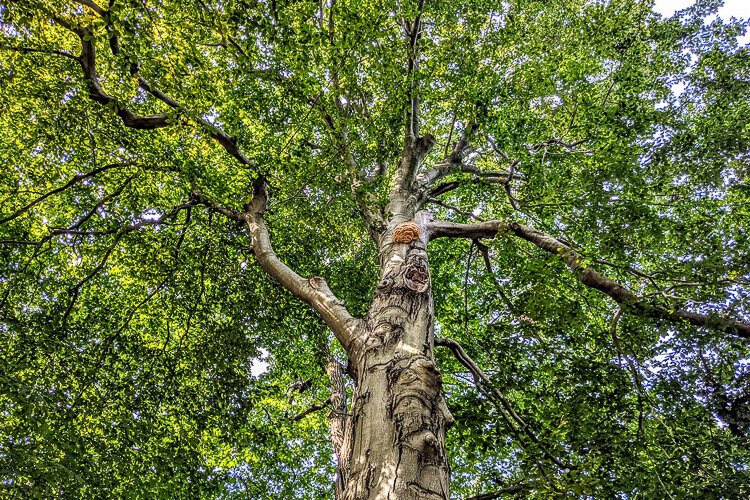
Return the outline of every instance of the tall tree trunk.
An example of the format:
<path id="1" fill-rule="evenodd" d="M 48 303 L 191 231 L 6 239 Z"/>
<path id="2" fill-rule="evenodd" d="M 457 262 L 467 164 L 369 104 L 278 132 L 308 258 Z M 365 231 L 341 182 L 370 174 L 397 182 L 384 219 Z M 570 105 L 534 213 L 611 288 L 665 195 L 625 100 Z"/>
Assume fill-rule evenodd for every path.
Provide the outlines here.
<path id="1" fill-rule="evenodd" d="M 426 232 L 413 222 L 400 225 L 388 233 L 389 242 L 381 250 L 381 277 L 373 303 L 360 328 L 351 357 L 350 368 L 356 383 L 351 412 L 351 440 L 344 472 L 347 478 L 343 498 L 347 500 L 374 499 L 449 499 L 449 471 L 445 450 L 445 431 L 452 422 L 452 417 L 445 403 L 440 376 L 433 359 L 433 302 L 426 249 Z"/>

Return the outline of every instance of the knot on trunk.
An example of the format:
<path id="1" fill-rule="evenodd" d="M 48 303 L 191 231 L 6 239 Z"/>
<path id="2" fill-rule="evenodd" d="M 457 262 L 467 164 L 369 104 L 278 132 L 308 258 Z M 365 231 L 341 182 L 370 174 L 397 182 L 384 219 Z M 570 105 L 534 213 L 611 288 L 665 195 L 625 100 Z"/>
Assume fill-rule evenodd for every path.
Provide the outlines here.
<path id="1" fill-rule="evenodd" d="M 412 291 L 418 293 L 422 293 L 426 292 L 430 285 L 430 279 L 426 256 L 421 249 L 415 249 L 409 252 L 402 269 L 404 282 L 407 288 Z"/>
<path id="2" fill-rule="evenodd" d="M 430 288 L 430 279 L 427 256 L 424 246 L 418 238 L 411 242 L 407 248 L 401 250 L 400 254 L 392 258 L 383 277 L 377 286 L 377 292 L 379 296 L 387 296 L 390 304 L 408 302 L 412 299 L 406 296 L 411 293 L 422 294 Z"/>
<path id="3" fill-rule="evenodd" d="M 417 157 L 420 161 L 431 151 L 435 144 L 436 140 L 433 135 L 428 133 L 423 136 L 418 138 L 415 143 L 415 153 Z"/>
<path id="4" fill-rule="evenodd" d="M 441 377 L 433 362 L 429 358 L 422 356 L 416 356 L 398 360 L 392 364 L 388 371 L 389 388 L 391 393 L 390 412 L 393 416 L 397 426 L 400 442 L 415 433 L 421 433 L 426 430 L 431 432 L 435 430 L 436 416 L 434 412 L 436 403 L 440 397 L 441 385 Z"/>
<path id="5" fill-rule="evenodd" d="M 307 280 L 311 287 L 317 290 L 325 290 L 327 289 L 327 285 L 325 280 L 321 277 L 317 276 L 312 277 Z"/>

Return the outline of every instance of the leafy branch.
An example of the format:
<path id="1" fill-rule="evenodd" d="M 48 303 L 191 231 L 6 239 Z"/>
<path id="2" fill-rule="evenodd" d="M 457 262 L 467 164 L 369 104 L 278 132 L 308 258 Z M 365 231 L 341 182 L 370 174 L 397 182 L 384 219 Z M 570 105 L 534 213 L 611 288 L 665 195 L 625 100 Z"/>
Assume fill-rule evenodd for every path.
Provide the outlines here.
<path id="1" fill-rule="evenodd" d="M 129 166 L 133 165 L 130 163 L 112 163 L 95 169 L 85 174 L 77 174 L 63 185 L 48 192 L 20 208 L 10 215 L 0 219 L 0 224 L 3 224 L 22 215 L 32 208 L 48 198 L 65 190 L 73 186 L 110 169 Z"/>
<path id="2" fill-rule="evenodd" d="M 91 28 L 75 26 L 56 15 L 51 15 L 52 21 L 77 36 L 81 45 L 80 55 L 75 56 L 65 51 L 32 48 L 28 47 L 2 47 L 6 49 L 23 52 L 39 52 L 60 55 L 78 62 L 81 67 L 90 98 L 94 101 L 113 109 L 126 127 L 141 130 L 150 130 L 174 126 L 174 119 L 168 112 L 151 115 L 139 115 L 130 110 L 128 106 L 106 92 L 102 88 L 97 71 L 97 54 L 95 45 L 96 37 Z M 238 146 L 236 137 L 229 135 L 218 126 L 198 115 L 193 115 L 193 119 L 234 158 L 243 165 L 255 166 L 254 162 L 245 155 Z M 139 87 L 174 110 L 185 112 L 189 109 L 154 86 L 139 74 L 139 63 L 131 63 L 131 76 L 137 76 Z M 107 29 L 112 54 L 117 56 L 121 53 L 116 31 L 108 20 Z M 89 7 L 100 16 L 110 20 L 109 13 L 90 0 L 79 0 L 80 3 Z"/>
<path id="3" fill-rule="evenodd" d="M 553 255 L 559 256 L 580 282 L 605 294 L 622 306 L 625 311 L 641 316 L 678 323 L 686 322 L 695 326 L 704 327 L 750 339 L 750 323 L 727 317 L 715 312 L 703 314 L 681 309 L 672 309 L 651 302 L 637 295 L 611 279 L 603 275 L 587 264 L 585 258 L 575 249 L 550 235 L 519 223 L 494 220 L 473 224 L 460 224 L 443 221 L 431 221 L 430 226 L 430 239 L 441 237 L 456 237 L 473 239 L 493 238 L 501 231 L 507 234 L 512 234 L 535 245 L 542 250 Z"/>

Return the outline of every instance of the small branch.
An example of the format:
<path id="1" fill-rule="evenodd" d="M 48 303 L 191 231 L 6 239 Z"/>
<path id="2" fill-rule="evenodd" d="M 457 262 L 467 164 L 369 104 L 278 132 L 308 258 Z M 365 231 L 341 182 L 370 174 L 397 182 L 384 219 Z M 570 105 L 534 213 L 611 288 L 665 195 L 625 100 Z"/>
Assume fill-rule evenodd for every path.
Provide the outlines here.
<path id="1" fill-rule="evenodd" d="M 68 228 L 56 228 L 52 229 L 42 242 L 55 236 L 62 235 L 85 236 L 98 236 L 114 234 L 120 237 L 124 235 L 142 228 L 150 226 L 158 226 L 175 217 L 180 211 L 189 209 L 197 204 L 197 201 L 191 200 L 186 203 L 172 207 L 168 212 L 164 213 L 161 217 L 154 219 L 143 219 L 137 222 L 127 226 L 104 230 L 91 230 L 89 231 L 77 229 L 79 222 Z"/>
<path id="2" fill-rule="evenodd" d="M 81 280 L 73 287 L 68 290 L 68 294 L 71 298 L 71 299 L 63 315 L 61 322 L 63 329 L 66 327 L 68 319 L 78 299 L 81 290 L 83 286 L 100 272 L 105 266 L 111 254 L 118 245 L 125 233 L 117 233 L 111 245 L 107 249 L 103 257 L 94 269 L 92 270 Z"/>
<path id="3" fill-rule="evenodd" d="M 0 240 L 0 245 L 21 245 L 38 246 L 42 244 L 43 242 L 38 241 L 20 240 Z"/>
<path id="4" fill-rule="evenodd" d="M 91 0 L 74 0 L 75 2 L 88 7 L 101 16 L 105 16 L 107 13 L 104 9 L 95 3 Z"/>
<path id="5" fill-rule="evenodd" d="M 324 106 L 324 95 L 319 95 L 312 99 L 307 99 L 311 111 L 317 107 L 337 149 L 347 167 L 346 171 L 349 178 L 351 191 L 369 234 L 377 247 L 381 234 L 386 225 L 384 218 L 379 206 L 377 196 L 362 186 L 371 180 L 365 173 L 361 172 L 350 145 L 348 125 L 346 119 L 348 112 L 343 108 L 338 95 L 334 98 L 336 107 L 342 118 L 335 121 Z M 337 73 L 333 72 L 331 85 L 337 94 L 341 93 Z M 329 17 L 329 29 L 333 30 L 333 18 Z M 382 175 L 382 169 L 378 168 L 375 173 L 375 177 Z M 331 17 L 333 8 L 335 2 L 331 6 Z"/>
<path id="6" fill-rule="evenodd" d="M 461 186 L 461 181 L 452 181 L 439 184 L 439 185 L 427 192 L 426 197 L 429 202 L 436 197 L 454 190 Z"/>
<path id="7" fill-rule="evenodd" d="M 525 180 L 526 178 L 521 172 L 517 172 L 516 168 L 519 162 L 515 161 L 510 166 L 508 171 L 484 171 L 473 165 L 462 164 L 460 167 L 460 171 L 464 173 L 471 173 L 478 177 L 489 179 L 498 179 L 502 183 L 506 184 L 515 179 L 520 180 Z"/>
<path id="8" fill-rule="evenodd" d="M 510 182 L 513 179 L 516 172 L 516 168 L 521 161 L 517 159 L 511 162 L 509 156 L 499 148 L 493 139 L 488 134 L 486 138 L 492 149 L 506 161 L 510 162 L 508 181 L 504 185 L 504 186 L 508 200 L 514 210 L 520 210 L 520 204 L 517 198 L 513 195 Z"/>
<path id="9" fill-rule="evenodd" d="M 43 49 L 28 47 L 0 46 L 0 50 L 5 50 L 18 52 L 25 53 L 37 53 L 49 55 L 57 55 L 62 56 L 77 62 L 79 61 L 79 58 L 72 54 L 66 51 L 51 49 Z"/>
<path id="10" fill-rule="evenodd" d="M 510 491 L 504 490 L 503 491 L 486 493 L 465 498 L 464 500 L 492 500 L 500 498 L 506 494 L 519 492 L 523 490 L 514 491 Z"/>
<path id="11" fill-rule="evenodd" d="M 463 500 L 493 500 L 504 497 L 507 495 L 515 495 L 521 493 L 529 492 L 533 489 L 530 485 L 522 484 L 509 486 L 497 491 L 484 493 L 483 494 L 467 497 Z"/>
<path id="12" fill-rule="evenodd" d="M 618 352 L 618 358 L 624 358 L 633 378 L 636 389 L 639 409 L 638 426 L 638 434 L 640 435 L 643 431 L 643 420 L 644 414 L 643 401 L 645 395 L 638 369 L 633 361 L 624 351 L 621 346 L 619 338 L 617 334 L 617 326 L 622 313 L 622 308 L 619 306 L 612 319 L 610 327 L 610 333 L 614 344 Z"/>
<path id="13" fill-rule="evenodd" d="M 112 192 L 102 197 L 91 209 L 78 219 L 79 220 L 72 225 L 67 229 L 73 230 L 77 230 L 92 217 L 107 203 L 121 194 L 135 177 L 135 175 L 131 175 L 117 188 Z"/>
<path id="14" fill-rule="evenodd" d="M 660 294 L 662 291 L 661 287 L 657 284 L 653 276 L 640 271 L 630 266 L 621 266 L 608 261 L 604 259 L 594 259 L 593 262 L 617 269 L 623 270 L 640 278 L 646 279 Z"/>
<path id="15" fill-rule="evenodd" d="M 311 414 L 327 407 L 332 403 L 330 396 L 328 399 L 321 403 L 313 405 L 309 408 L 297 415 L 292 418 L 292 421 L 298 421 Z"/>
<path id="16" fill-rule="evenodd" d="M 474 244 L 482 254 L 486 269 L 489 274 L 490 275 L 501 298 L 511 312 L 515 312 L 516 309 L 509 297 L 507 295 L 498 281 L 493 270 L 489 252 L 489 247 L 478 240 L 474 240 Z"/>
<path id="17" fill-rule="evenodd" d="M 698 354 L 699 363 L 702 369 L 704 381 L 706 388 L 705 394 L 709 400 L 710 406 L 727 425 L 733 435 L 740 438 L 745 437 L 750 429 L 750 416 L 747 411 L 750 400 L 750 388 L 746 387 L 741 391 L 736 391 L 727 390 L 714 374 L 703 353 L 700 348 Z"/>
<path id="18" fill-rule="evenodd" d="M 476 220 L 481 221 L 479 218 L 472 213 L 463 211 L 459 208 L 445 203 L 438 199 L 434 198 L 429 198 L 427 201 L 430 203 L 437 205 L 454 212 L 467 218 Z"/>
<path id="19" fill-rule="evenodd" d="M 515 432 L 523 432 L 535 445 L 539 445 L 540 441 L 525 421 L 517 414 L 504 394 L 492 384 L 491 380 L 483 373 L 474 360 L 469 357 L 459 343 L 451 339 L 445 338 L 435 338 L 435 346 L 448 347 L 453 353 L 457 360 L 469 370 L 474 380 L 474 383 L 478 390 L 494 402 L 499 402 L 502 407 L 508 414 L 518 427 L 518 428 L 511 424 L 511 429 Z M 571 469 L 576 468 L 570 464 L 565 463 L 558 458 L 549 453 L 546 449 L 541 449 L 544 456 L 563 469 Z"/>
<path id="20" fill-rule="evenodd" d="M 516 172 L 513 168 L 508 171 L 481 171 L 476 167 L 468 165 L 461 165 L 457 171 L 475 174 L 471 179 L 461 179 L 442 183 L 427 191 L 426 197 L 429 199 L 456 189 L 465 183 L 478 184 L 500 184 L 509 190 L 510 180 L 525 180 L 525 176 L 519 172 Z"/>
<path id="21" fill-rule="evenodd" d="M 70 410 L 72 411 L 78 408 L 82 401 L 82 398 L 86 390 L 98 379 L 99 373 L 106 360 L 107 354 L 112 351 L 112 347 L 122 334 L 129 326 L 133 318 L 141 307 L 145 305 L 164 288 L 168 281 L 168 277 L 146 295 L 146 297 L 130 309 L 123 322 L 114 334 L 105 339 L 101 346 L 101 352 L 99 358 L 94 365 L 92 372 L 92 376 L 85 381 L 74 400 Z"/>
<path id="22" fill-rule="evenodd" d="M 496 143 L 492 137 L 488 135 L 485 135 L 485 138 L 488 142 L 493 150 L 499 155 L 506 161 L 510 161 L 510 159 L 508 155 L 498 147 Z"/>
<path id="23" fill-rule="evenodd" d="M 580 145 L 586 143 L 589 139 L 584 139 L 568 143 L 556 138 L 554 138 L 538 144 L 532 145 L 526 145 L 526 149 L 532 154 L 536 153 L 543 149 L 547 150 L 546 149 L 552 146 L 558 146 L 563 148 L 570 152 Z M 580 151 L 583 153 L 591 153 L 591 151 Z"/>
<path id="24" fill-rule="evenodd" d="M 74 185 L 99 174 L 109 169 L 128 166 L 132 164 L 126 163 L 115 163 L 111 164 L 105 165 L 85 174 L 77 174 L 65 184 L 58 188 L 52 190 L 17 210 L 12 214 L 6 217 L 0 219 L 0 225 L 14 219 L 22 215 L 32 208 L 46 199 L 69 188 Z"/>

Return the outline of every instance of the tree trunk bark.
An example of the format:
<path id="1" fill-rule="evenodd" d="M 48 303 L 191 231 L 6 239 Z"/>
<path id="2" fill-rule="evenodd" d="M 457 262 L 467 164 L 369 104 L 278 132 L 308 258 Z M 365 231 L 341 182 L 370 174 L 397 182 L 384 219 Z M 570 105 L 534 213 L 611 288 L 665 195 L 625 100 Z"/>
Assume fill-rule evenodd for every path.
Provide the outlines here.
<path id="1" fill-rule="evenodd" d="M 384 499 L 449 499 L 449 470 L 445 450 L 445 434 L 453 419 L 445 403 L 440 376 L 433 359 L 433 302 L 426 249 L 426 232 L 423 225 L 408 223 L 396 227 L 386 235 L 389 241 L 381 250 L 381 278 L 368 315 L 364 318 L 350 354 L 350 370 L 356 382 L 349 422 L 351 429 L 348 451 L 349 459 L 342 470 L 347 480 L 342 497 L 347 500 Z M 394 236 L 402 226 L 406 226 L 406 235 Z"/>

